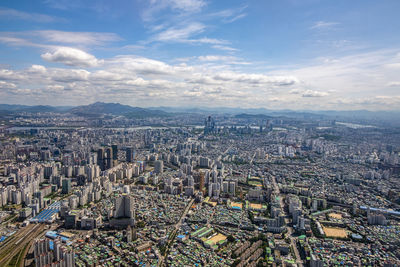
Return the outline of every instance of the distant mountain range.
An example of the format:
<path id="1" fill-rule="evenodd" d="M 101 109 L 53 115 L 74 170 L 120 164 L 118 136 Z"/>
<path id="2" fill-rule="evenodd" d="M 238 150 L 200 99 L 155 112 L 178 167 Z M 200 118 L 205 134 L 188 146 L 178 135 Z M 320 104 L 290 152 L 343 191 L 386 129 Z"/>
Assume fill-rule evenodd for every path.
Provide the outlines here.
<path id="1" fill-rule="evenodd" d="M 364 121 L 375 121 L 389 123 L 395 122 L 398 125 L 400 125 L 400 110 L 396 111 L 380 111 L 358 110 L 341 111 L 331 110 L 273 110 L 262 108 L 228 108 L 224 107 L 218 108 L 204 108 L 182 107 L 155 107 L 150 109 L 162 110 L 166 112 L 194 113 L 205 114 L 227 114 L 244 118 L 246 117 L 250 118 L 251 117 L 255 119 L 257 116 L 260 120 L 264 114 L 266 120 L 268 116 L 277 117 L 283 117 L 303 119 L 321 119 L 340 120 L 342 119 Z"/>
<path id="2" fill-rule="evenodd" d="M 252 114 L 243 113 L 235 115 L 235 118 L 242 119 L 263 119 L 263 120 L 267 119 L 271 119 L 274 117 L 263 114 Z"/>
<path id="3" fill-rule="evenodd" d="M 70 113 L 82 116 L 92 117 L 106 114 L 121 115 L 131 118 L 166 117 L 174 116 L 180 114 L 218 115 L 232 115 L 237 118 L 248 119 L 268 119 L 274 117 L 285 117 L 303 119 L 324 119 L 339 120 L 344 119 L 352 121 L 353 120 L 368 122 L 369 121 L 391 123 L 400 125 L 400 111 L 369 111 L 365 110 L 343 111 L 336 111 L 332 110 L 322 111 L 316 111 L 304 110 L 300 111 L 286 110 L 272 110 L 261 108 L 248 109 L 240 108 L 228 108 L 224 107 L 218 108 L 214 108 L 178 107 L 156 107 L 146 108 L 134 107 L 117 103 L 109 103 L 97 102 L 92 104 L 73 107 L 69 106 L 57 106 L 39 105 L 35 106 L 21 105 L 0 104 L 0 114 L 3 115 L 22 112 L 33 113 L 55 112 L 62 113 Z"/>
<path id="4" fill-rule="evenodd" d="M 56 107 L 45 105 L 30 106 L 26 105 L 16 105 L 4 104 L 0 104 L 0 111 L 5 112 L 11 113 L 14 112 L 26 112 L 31 113 L 52 112 L 62 112 L 72 108 L 73 107 Z"/>
<path id="5" fill-rule="evenodd" d="M 47 112 L 66 113 L 70 113 L 81 116 L 87 116 L 91 117 L 106 114 L 119 115 L 123 115 L 130 118 L 162 117 L 172 116 L 172 114 L 159 110 L 150 109 L 128 106 L 130 105 L 124 105 L 117 103 L 109 103 L 97 102 L 92 104 L 73 107 L 63 106 L 65 107 L 51 106 L 36 105 L 38 106 L 17 105 L 0 104 L 0 113 L 5 114 L 18 113 L 22 112 L 33 113 L 43 113 Z"/>
<path id="6" fill-rule="evenodd" d="M 123 115 L 130 118 L 135 118 L 156 117 L 165 117 L 173 115 L 164 111 L 150 109 L 128 106 L 130 105 L 124 105 L 117 103 L 109 103 L 97 102 L 89 105 L 75 107 L 69 110 L 68 112 L 79 115 L 84 115 L 106 114 L 119 115 Z"/>

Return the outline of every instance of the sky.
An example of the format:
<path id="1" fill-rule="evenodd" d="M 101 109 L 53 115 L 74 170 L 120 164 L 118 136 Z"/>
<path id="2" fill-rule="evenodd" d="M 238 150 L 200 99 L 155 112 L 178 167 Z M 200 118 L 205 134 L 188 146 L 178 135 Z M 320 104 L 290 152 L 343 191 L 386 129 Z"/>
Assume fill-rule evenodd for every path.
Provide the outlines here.
<path id="1" fill-rule="evenodd" d="M 89 104 L 97 101 L 114 102 L 142 107 L 231 107 L 302 110 L 400 110 L 400 1 L 395 0 L 168 0 L 1 0 L 0 8 L 0 103 L 11 104 L 70 106 Z"/>

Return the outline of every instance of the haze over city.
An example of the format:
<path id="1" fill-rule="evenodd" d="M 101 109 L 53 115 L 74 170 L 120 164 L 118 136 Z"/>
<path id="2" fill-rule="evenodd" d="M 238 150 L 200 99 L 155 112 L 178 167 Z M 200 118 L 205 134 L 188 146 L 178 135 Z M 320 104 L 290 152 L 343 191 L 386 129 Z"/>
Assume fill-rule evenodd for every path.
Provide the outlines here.
<path id="1" fill-rule="evenodd" d="M 251 1 L 163 0 L 139 1 L 82 1 L 78 0 L 14 1 L 5 0 L 0 3 L 0 95 L 4 103 L 13 104 L 73 106 L 101 101 L 119 103 L 142 107 L 176 106 L 193 107 L 234 107 L 305 110 L 399 110 L 400 102 L 400 38 L 399 1 L 321 1 L 313 0 Z"/>

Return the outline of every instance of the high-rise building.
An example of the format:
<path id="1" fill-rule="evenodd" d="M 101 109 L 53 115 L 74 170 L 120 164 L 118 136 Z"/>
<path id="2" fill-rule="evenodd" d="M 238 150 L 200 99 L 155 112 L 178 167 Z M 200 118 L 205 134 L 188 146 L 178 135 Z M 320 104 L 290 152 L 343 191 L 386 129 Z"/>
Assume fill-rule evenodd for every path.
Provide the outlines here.
<path id="1" fill-rule="evenodd" d="M 62 180 L 62 194 L 67 194 L 71 193 L 72 190 L 71 185 L 71 179 L 67 178 Z"/>
<path id="2" fill-rule="evenodd" d="M 115 144 L 111 146 L 112 148 L 112 159 L 114 160 L 118 160 L 118 146 Z"/>
<path id="3" fill-rule="evenodd" d="M 100 168 L 103 172 L 105 169 L 105 162 L 104 155 L 105 157 L 104 148 L 99 148 L 97 152 L 97 163 L 100 167 Z"/>
<path id="4" fill-rule="evenodd" d="M 203 168 L 209 168 L 211 164 L 211 162 L 209 158 L 205 157 L 200 157 L 199 164 L 200 167 Z"/>
<path id="5" fill-rule="evenodd" d="M 105 156 L 104 161 L 105 169 L 109 169 L 114 167 L 113 160 L 113 151 L 112 147 L 107 147 L 105 151 Z"/>
<path id="6" fill-rule="evenodd" d="M 116 199 L 116 203 L 115 210 L 116 211 L 115 216 L 117 218 L 134 218 L 135 213 L 134 212 L 134 202 L 133 198 L 128 196 L 129 195 L 124 195 Z"/>
<path id="7" fill-rule="evenodd" d="M 35 240 L 33 245 L 34 259 L 34 265 L 39 267 L 50 266 L 56 266 L 71 267 L 75 266 L 75 258 L 74 260 L 75 253 L 71 248 L 63 246 L 61 240 L 57 239 L 53 241 L 53 248 L 50 247 L 50 241 L 47 237 L 46 239 L 41 239 Z"/>
<path id="8" fill-rule="evenodd" d="M 156 174 L 159 174 L 163 173 L 163 161 L 159 160 L 158 160 L 156 161 L 155 162 L 155 166 L 154 170 Z"/>
<path id="9" fill-rule="evenodd" d="M 134 199 L 128 195 L 127 194 L 123 194 L 123 195 L 115 199 L 114 214 L 114 219 L 111 220 L 110 224 L 112 227 L 121 228 L 125 228 L 128 226 L 134 226 L 135 213 L 134 208 Z"/>
<path id="10" fill-rule="evenodd" d="M 235 195 L 236 191 L 236 183 L 234 181 L 230 181 L 229 184 L 229 193 L 233 195 Z"/>
<path id="11" fill-rule="evenodd" d="M 130 163 L 134 162 L 135 156 L 135 152 L 133 148 L 134 147 L 128 147 L 126 150 L 126 162 L 130 162 Z"/>
<path id="12" fill-rule="evenodd" d="M 210 116 L 208 116 L 205 120 L 204 129 L 204 133 L 205 135 L 213 133 L 215 133 L 216 130 L 215 123 L 214 119 Z"/>

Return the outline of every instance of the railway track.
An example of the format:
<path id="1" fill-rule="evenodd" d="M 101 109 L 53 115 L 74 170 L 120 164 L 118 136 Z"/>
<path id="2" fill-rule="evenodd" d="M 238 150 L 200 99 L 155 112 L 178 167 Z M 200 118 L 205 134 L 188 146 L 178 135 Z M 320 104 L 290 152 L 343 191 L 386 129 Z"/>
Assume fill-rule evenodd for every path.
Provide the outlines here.
<path id="1" fill-rule="evenodd" d="M 30 231 L 35 226 L 31 224 L 27 226 L 23 228 L 22 228 L 11 236 L 9 237 L 4 241 L 0 244 L 0 257 L 1 255 L 2 250 L 3 252 L 3 248 L 7 247 L 10 243 L 15 242 L 16 239 L 21 236 L 25 234 Z"/>
<path id="2" fill-rule="evenodd" d="M 16 264 L 20 259 L 21 255 L 25 253 L 22 252 L 31 241 L 42 233 L 45 228 L 44 224 L 36 224 L 34 225 L 29 225 L 22 229 L 13 236 L 9 238 L 8 242 L 4 244 L 0 249 L 0 266 L 7 266 L 12 259 L 19 254 Z"/>

